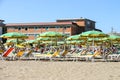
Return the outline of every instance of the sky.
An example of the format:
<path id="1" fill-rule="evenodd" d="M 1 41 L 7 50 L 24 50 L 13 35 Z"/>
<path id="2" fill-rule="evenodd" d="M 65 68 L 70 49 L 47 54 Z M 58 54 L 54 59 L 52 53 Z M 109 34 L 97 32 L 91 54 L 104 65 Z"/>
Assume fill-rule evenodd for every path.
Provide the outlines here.
<path id="1" fill-rule="evenodd" d="M 114 32 L 119 32 L 120 34 L 120 0 L 0 0 L 0 19 L 2 19 L 6 21 L 3 23 L 14 23 L 37 22 L 54 22 L 58 19 L 66 19 L 79 18 L 81 17 L 93 20 L 94 21 L 96 21 L 96 27 L 97 29 L 101 29 L 104 33 L 108 33 L 111 32 L 112 27 Z"/>

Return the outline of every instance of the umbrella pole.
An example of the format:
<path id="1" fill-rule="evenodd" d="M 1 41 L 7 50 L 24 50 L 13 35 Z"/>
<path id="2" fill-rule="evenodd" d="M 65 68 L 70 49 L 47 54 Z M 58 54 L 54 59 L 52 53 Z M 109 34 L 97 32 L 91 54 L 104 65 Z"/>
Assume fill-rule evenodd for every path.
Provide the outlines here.
<path id="1" fill-rule="evenodd" d="M 94 46 L 94 35 L 93 38 L 92 46 Z"/>

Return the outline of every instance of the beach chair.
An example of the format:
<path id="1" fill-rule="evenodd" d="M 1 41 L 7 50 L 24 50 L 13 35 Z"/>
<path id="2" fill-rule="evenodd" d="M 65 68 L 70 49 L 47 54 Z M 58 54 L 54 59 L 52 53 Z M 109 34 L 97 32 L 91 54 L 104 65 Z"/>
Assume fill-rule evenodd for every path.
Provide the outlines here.
<path id="1" fill-rule="evenodd" d="M 59 56 L 60 50 L 56 50 L 53 54 L 48 53 L 44 55 L 44 58 L 47 60 L 52 60 L 54 58 Z"/>
<path id="2" fill-rule="evenodd" d="M 62 57 L 65 57 L 68 52 L 68 50 L 64 50 L 61 54 Z"/>
<path id="3" fill-rule="evenodd" d="M 2 54 L 0 56 L 2 60 L 7 59 L 9 54 L 13 52 L 12 51 L 15 49 L 12 47 L 9 48 Z"/>
<path id="4" fill-rule="evenodd" d="M 56 50 L 52 55 L 52 57 L 55 57 L 59 55 L 60 51 L 61 50 Z"/>
<path id="5" fill-rule="evenodd" d="M 89 51 L 86 49 L 84 49 L 79 53 L 77 54 L 83 55 L 87 55 L 85 54 Z"/>
<path id="6" fill-rule="evenodd" d="M 91 54 L 87 54 L 90 53 L 87 49 L 82 49 L 79 53 L 75 53 L 71 58 L 73 58 L 74 61 L 79 61 L 77 60 L 86 61 L 91 61 L 93 57 L 93 55 Z"/>
<path id="7" fill-rule="evenodd" d="M 57 60 L 67 60 L 68 56 L 66 55 L 69 53 L 68 50 L 64 50 L 61 52 L 59 52 L 59 57 L 56 57 Z"/>
<path id="8" fill-rule="evenodd" d="M 100 56 L 101 54 L 101 52 L 97 50 L 93 53 L 93 57 L 96 58 Z"/>
<path id="9" fill-rule="evenodd" d="M 23 59 L 29 59 L 35 56 L 32 54 L 33 52 L 34 51 L 30 50 L 26 52 L 25 51 L 22 57 L 20 58 Z"/>
<path id="10" fill-rule="evenodd" d="M 0 54 L 4 53 L 4 50 L 0 49 Z"/>
<path id="11" fill-rule="evenodd" d="M 15 55 L 14 59 L 19 59 L 23 56 L 24 52 L 22 49 L 21 51 L 20 51 Z"/>
<path id="12" fill-rule="evenodd" d="M 54 58 L 59 56 L 60 51 L 58 50 L 56 50 L 53 54 L 49 54 L 52 52 L 48 52 L 47 54 L 34 54 L 34 56 L 35 60 L 42 59 L 48 60 L 52 60 Z"/>
<path id="13" fill-rule="evenodd" d="M 120 61 L 120 54 L 109 54 L 107 57 L 107 61 Z"/>

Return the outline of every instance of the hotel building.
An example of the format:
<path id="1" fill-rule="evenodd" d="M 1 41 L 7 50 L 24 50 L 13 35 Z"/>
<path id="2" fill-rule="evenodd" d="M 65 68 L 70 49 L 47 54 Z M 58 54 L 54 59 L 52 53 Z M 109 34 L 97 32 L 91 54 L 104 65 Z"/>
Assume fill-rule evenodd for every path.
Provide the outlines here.
<path id="1" fill-rule="evenodd" d="M 0 26 L 1 30 L 1 34 L 8 32 L 20 32 L 25 34 L 28 35 L 30 40 L 36 38 L 37 35 L 44 32 L 51 31 L 59 32 L 63 34 L 70 35 L 74 35 L 79 34 L 85 31 L 93 30 L 97 30 L 102 31 L 100 30 L 95 28 L 95 21 L 93 21 L 89 19 L 81 18 L 77 18 L 79 19 L 59 19 L 55 21 L 57 22 L 40 22 L 34 23 L 36 22 L 32 23 L 11 23 L 3 24 L 3 20 L 1 20 L 1 24 Z"/>

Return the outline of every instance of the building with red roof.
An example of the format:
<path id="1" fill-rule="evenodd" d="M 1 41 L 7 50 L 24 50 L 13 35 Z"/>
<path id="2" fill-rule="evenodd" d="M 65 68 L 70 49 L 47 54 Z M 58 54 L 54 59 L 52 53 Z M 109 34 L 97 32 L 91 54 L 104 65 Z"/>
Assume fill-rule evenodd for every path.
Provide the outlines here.
<path id="1" fill-rule="evenodd" d="M 70 35 L 74 35 L 79 34 L 85 31 L 94 30 L 92 29 L 102 31 L 100 30 L 95 28 L 95 21 L 88 19 L 83 18 L 79 18 L 77 19 L 59 19 L 55 21 L 57 22 L 40 22 L 34 23 L 36 22 L 32 23 L 8 23 L 4 25 L 0 26 L 2 27 L 2 31 L 4 31 L 1 33 L 12 32 L 21 32 L 29 36 L 29 39 L 35 39 L 37 35 L 44 32 L 51 31 L 59 32 L 63 34 Z"/>

